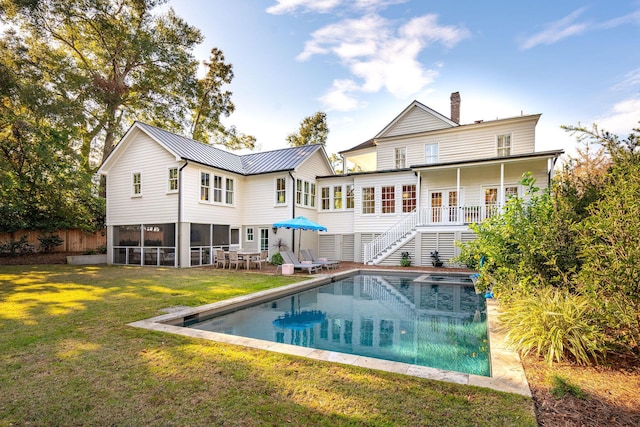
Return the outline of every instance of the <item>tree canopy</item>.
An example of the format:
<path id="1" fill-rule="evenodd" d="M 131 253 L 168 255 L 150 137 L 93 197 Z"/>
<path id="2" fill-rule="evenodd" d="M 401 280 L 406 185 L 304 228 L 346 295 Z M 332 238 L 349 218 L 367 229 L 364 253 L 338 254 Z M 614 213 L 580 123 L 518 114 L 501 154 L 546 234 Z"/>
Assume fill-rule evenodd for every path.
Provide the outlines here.
<path id="1" fill-rule="evenodd" d="M 296 132 L 288 135 L 286 139 L 289 145 L 293 147 L 311 144 L 320 144 L 325 145 L 329 131 L 327 120 L 326 113 L 319 111 L 314 114 L 314 115 L 306 117 L 301 121 L 299 130 Z"/>

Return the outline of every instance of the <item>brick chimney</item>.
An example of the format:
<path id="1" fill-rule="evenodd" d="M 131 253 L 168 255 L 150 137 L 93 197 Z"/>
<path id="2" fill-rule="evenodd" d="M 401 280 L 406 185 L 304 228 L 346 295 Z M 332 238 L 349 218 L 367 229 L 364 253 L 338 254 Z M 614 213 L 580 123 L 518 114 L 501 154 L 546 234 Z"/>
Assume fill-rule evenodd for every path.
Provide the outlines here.
<path id="1" fill-rule="evenodd" d="M 456 123 L 459 124 L 460 120 L 460 103 L 461 101 L 459 92 L 453 92 L 451 95 L 450 99 L 451 103 L 451 120 Z"/>

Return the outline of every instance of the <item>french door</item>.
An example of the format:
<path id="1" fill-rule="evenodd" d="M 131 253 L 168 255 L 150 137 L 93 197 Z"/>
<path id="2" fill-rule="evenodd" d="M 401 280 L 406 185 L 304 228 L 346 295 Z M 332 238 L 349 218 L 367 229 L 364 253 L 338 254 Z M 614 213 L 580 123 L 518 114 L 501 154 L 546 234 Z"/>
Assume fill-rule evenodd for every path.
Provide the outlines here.
<path id="1" fill-rule="evenodd" d="M 439 190 L 430 192 L 430 208 L 431 212 L 430 219 L 432 223 L 458 223 L 459 208 L 459 199 L 457 190 Z"/>

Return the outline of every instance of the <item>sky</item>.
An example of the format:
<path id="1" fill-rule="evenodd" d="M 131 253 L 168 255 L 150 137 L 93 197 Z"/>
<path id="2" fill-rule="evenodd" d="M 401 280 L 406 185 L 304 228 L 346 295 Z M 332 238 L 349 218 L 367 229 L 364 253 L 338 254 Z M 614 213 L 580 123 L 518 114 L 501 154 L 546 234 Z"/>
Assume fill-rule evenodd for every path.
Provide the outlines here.
<path id="1" fill-rule="evenodd" d="M 571 154 L 578 145 L 574 136 L 561 129 L 560 125 L 595 125 L 624 137 L 640 123 L 640 0 L 593 1 L 514 1 L 334 0 L 171 0 L 168 5 L 183 19 L 201 30 L 206 40 L 194 51 L 199 60 L 206 60 L 212 47 L 223 50 L 226 62 L 233 65 L 234 79 L 228 87 L 237 110 L 223 122 L 257 138 L 257 152 L 287 147 L 286 136 L 298 130 L 302 119 L 324 110 L 330 130 L 326 146 L 328 154 L 345 150 L 372 138 L 415 100 L 449 117 L 451 92 L 461 92 L 461 123 L 542 113 L 536 132 L 536 151 L 562 149 Z"/>

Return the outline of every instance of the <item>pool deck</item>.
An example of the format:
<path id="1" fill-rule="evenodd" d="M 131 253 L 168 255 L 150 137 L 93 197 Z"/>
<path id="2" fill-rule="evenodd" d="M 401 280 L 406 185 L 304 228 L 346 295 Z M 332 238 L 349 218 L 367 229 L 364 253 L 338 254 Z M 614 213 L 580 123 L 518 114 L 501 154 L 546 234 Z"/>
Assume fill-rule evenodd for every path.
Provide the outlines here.
<path id="1" fill-rule="evenodd" d="M 531 397 L 531 393 L 519 355 L 507 346 L 498 319 L 498 303 L 491 299 L 487 299 L 487 315 L 491 368 L 491 377 L 481 376 L 367 357 L 292 345 L 177 326 L 186 317 L 191 317 L 203 313 L 218 313 L 229 312 L 257 300 L 268 300 L 297 291 L 313 287 L 359 273 L 381 273 L 380 270 L 359 269 L 333 274 L 320 274 L 312 279 L 286 286 L 197 307 L 177 307 L 169 309 L 167 314 L 128 324 L 131 326 L 219 342 L 331 362 L 351 365 L 429 379 L 487 388 Z M 385 270 L 385 274 L 393 270 Z"/>

